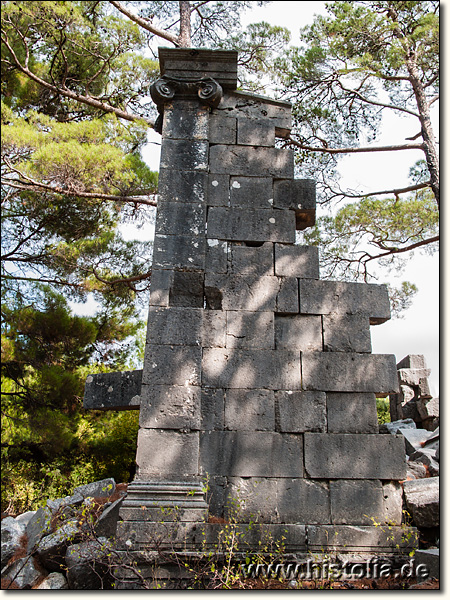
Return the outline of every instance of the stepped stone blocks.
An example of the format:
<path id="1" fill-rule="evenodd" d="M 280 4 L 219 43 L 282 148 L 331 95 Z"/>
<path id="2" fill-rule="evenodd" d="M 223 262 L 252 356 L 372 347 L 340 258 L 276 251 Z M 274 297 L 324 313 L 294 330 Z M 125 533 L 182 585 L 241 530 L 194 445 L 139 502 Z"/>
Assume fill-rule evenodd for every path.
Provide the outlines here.
<path id="1" fill-rule="evenodd" d="M 318 249 L 295 244 L 296 232 L 315 223 L 315 184 L 310 179 L 294 179 L 293 151 L 278 147 L 276 139 L 288 137 L 291 126 L 290 104 L 236 91 L 236 53 L 160 49 L 162 83 L 155 82 L 151 92 L 161 114 L 162 150 L 146 351 L 142 379 L 136 478 L 123 505 L 118 533 L 141 549 L 151 533 L 161 529 L 153 512 L 171 502 L 164 495 L 168 485 L 182 516 L 171 543 L 194 551 L 203 537 L 212 546 L 221 525 L 198 521 L 208 508 L 212 516 L 235 519 L 243 526 L 254 521 L 286 536 L 286 547 L 294 551 L 320 550 L 396 553 L 409 545 L 401 540 L 397 482 L 406 476 L 403 437 L 378 435 L 375 394 L 399 392 L 395 356 L 371 354 L 370 326 L 390 319 L 389 298 L 385 286 L 320 280 Z M 245 534 L 258 547 L 258 527 Z M 199 490 L 207 478 L 209 488 L 205 498 Z M 389 521 L 391 529 L 373 526 L 372 517 L 383 525 Z M 237 514 L 232 514 L 235 504 L 242 505 Z"/>

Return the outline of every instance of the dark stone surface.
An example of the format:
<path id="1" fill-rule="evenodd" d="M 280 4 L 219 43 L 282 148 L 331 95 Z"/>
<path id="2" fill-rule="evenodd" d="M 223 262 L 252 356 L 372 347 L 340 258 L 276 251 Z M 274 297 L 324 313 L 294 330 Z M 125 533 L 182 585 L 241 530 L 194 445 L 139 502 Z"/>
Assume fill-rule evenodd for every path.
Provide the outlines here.
<path id="1" fill-rule="evenodd" d="M 142 378 L 142 370 L 121 372 L 101 373 L 89 375 L 86 380 L 83 402 L 83 408 L 87 410 L 122 410 L 139 409 Z"/>

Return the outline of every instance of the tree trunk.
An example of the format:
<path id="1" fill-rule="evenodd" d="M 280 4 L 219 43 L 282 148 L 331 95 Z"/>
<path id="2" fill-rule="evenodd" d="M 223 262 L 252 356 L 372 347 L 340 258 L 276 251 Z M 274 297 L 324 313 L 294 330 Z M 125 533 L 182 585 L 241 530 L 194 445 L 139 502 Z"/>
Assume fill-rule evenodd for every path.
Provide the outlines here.
<path id="1" fill-rule="evenodd" d="M 192 46 L 191 39 L 191 9 L 189 1 L 179 1 L 180 13 L 180 25 L 179 46 L 181 47 L 188 48 Z"/>

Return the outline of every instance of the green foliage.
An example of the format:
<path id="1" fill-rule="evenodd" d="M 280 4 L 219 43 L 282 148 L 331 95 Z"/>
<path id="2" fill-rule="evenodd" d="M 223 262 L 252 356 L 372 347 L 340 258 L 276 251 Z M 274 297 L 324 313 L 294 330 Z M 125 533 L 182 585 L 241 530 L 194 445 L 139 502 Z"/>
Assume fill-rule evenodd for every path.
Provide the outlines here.
<path id="1" fill-rule="evenodd" d="M 389 397 L 385 398 L 377 398 L 376 403 L 378 422 L 379 425 L 391 422 L 390 413 L 390 404 Z"/>

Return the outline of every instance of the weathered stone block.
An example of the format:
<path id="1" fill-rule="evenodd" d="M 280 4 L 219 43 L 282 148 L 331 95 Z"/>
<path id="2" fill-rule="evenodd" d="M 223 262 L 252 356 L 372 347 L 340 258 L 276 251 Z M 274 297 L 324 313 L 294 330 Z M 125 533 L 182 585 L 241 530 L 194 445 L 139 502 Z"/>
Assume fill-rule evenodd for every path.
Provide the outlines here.
<path id="1" fill-rule="evenodd" d="M 243 523 L 250 522 L 273 523 L 330 523 L 329 493 L 328 485 L 303 479 L 281 478 L 241 478 L 231 477 L 228 489 L 228 504 L 226 515 L 236 521 Z"/>
<path id="2" fill-rule="evenodd" d="M 146 347 L 146 358 L 143 371 L 143 383 L 147 385 L 200 385 L 201 373 L 201 358 L 202 352 L 200 347 L 188 346 L 173 346 L 156 345 L 154 344 Z"/>
<path id="3" fill-rule="evenodd" d="M 256 389 L 251 390 L 237 389 L 230 389 L 226 391 L 225 408 L 225 428 L 229 430 L 254 431 L 274 431 L 275 427 L 275 412 L 274 393 L 272 390 Z"/>
<path id="4" fill-rule="evenodd" d="M 229 144 L 231 145 L 236 144 L 237 127 L 236 118 L 230 117 L 216 112 L 210 115 L 209 130 L 209 140 L 210 144 Z"/>
<path id="5" fill-rule="evenodd" d="M 104 373 L 100 373 L 88 376 L 86 380 L 83 402 L 83 408 L 86 410 L 109 410 L 107 409 L 119 410 L 138 409 L 140 404 L 140 400 L 142 377 L 142 370 L 135 371 Z"/>
<path id="6" fill-rule="evenodd" d="M 158 206 L 156 221 L 156 230 L 159 235 L 178 235 L 193 236 L 204 235 L 206 222 L 206 208 L 205 204 L 201 204 L 174 202 L 162 202 Z"/>
<path id="7" fill-rule="evenodd" d="M 397 369 L 426 369 L 426 363 L 424 355 L 408 355 L 397 363 Z"/>
<path id="8" fill-rule="evenodd" d="M 405 369 L 401 368 L 403 369 L 398 369 L 398 375 L 400 383 L 404 385 L 418 386 L 422 378 L 427 378 L 431 373 L 431 369 Z"/>
<path id="9" fill-rule="evenodd" d="M 65 556 L 65 561 L 67 568 L 67 578 L 70 590 L 98 590 L 112 587 L 113 579 L 108 567 L 108 558 L 111 551 L 106 538 L 100 537 L 95 540 L 84 541 L 78 544 L 74 544 L 68 547 Z"/>
<path id="10" fill-rule="evenodd" d="M 350 392 L 374 392 L 378 394 L 386 394 L 398 391 L 398 382 L 395 369 L 395 355 L 378 355 L 336 352 L 332 353 L 320 352 L 301 352 L 302 368 L 302 389 L 311 390 Z"/>
<path id="11" fill-rule="evenodd" d="M 275 274 L 282 276 L 319 279 L 319 259 L 318 248 L 314 246 L 308 246 L 290 245 L 274 243 L 275 255 Z"/>
<path id="12" fill-rule="evenodd" d="M 378 422 L 376 404 L 376 398 L 374 393 L 339 393 L 327 392 L 327 411 L 328 433 L 378 433 Z"/>
<path id="13" fill-rule="evenodd" d="M 197 100 L 191 101 L 178 99 L 176 102 L 168 103 L 164 110 L 164 115 L 162 133 L 163 140 L 170 139 L 193 140 L 208 140 L 209 128 L 209 107 L 200 104 Z"/>
<path id="14" fill-rule="evenodd" d="M 208 430 L 217 429 L 222 430 L 224 426 L 224 392 L 222 389 L 202 387 L 201 394 L 201 430 Z"/>
<path id="15" fill-rule="evenodd" d="M 316 190 L 315 181 L 308 179 L 297 180 L 289 179 L 274 182 L 274 207 L 295 210 L 296 220 L 296 230 L 302 230 L 315 224 L 316 204 Z"/>
<path id="16" fill-rule="evenodd" d="M 206 242 L 204 237 L 192 234 L 188 236 L 180 235 L 164 235 L 156 234 L 154 242 L 153 261 L 153 265 L 165 269 L 172 269 L 188 271 L 204 271 L 205 264 Z"/>
<path id="17" fill-rule="evenodd" d="M 410 455 L 417 451 L 422 449 L 430 438 L 434 438 L 434 432 L 430 432 L 426 430 L 422 429 L 413 428 L 403 428 L 398 432 L 402 434 L 405 439 L 405 446 L 407 454 Z M 437 438 L 437 443 L 439 442 L 439 438 Z M 436 449 L 436 445 L 434 449 Z"/>
<path id="18" fill-rule="evenodd" d="M 405 499 L 407 507 L 411 514 L 415 525 L 419 527 L 434 527 L 439 526 L 440 521 L 439 516 L 439 477 L 428 477 L 430 478 L 405 481 L 403 484 Z"/>
<path id="19" fill-rule="evenodd" d="M 231 177 L 230 184 L 230 199 L 231 205 L 240 208 L 272 208 L 273 202 L 273 179 L 269 177 Z"/>
<path id="20" fill-rule="evenodd" d="M 199 432 L 183 433 L 153 429 L 141 429 L 138 434 L 138 442 L 136 459 L 138 478 L 145 476 L 180 477 L 198 474 L 199 438 Z"/>
<path id="21" fill-rule="evenodd" d="M 163 345 L 217 347 L 226 347 L 227 315 L 221 311 L 207 311 L 195 308 L 163 307 L 150 307 L 148 321 L 147 343 L 153 343 Z"/>
<path id="22" fill-rule="evenodd" d="M 322 322 L 320 316 L 310 315 L 277 315 L 275 317 L 275 340 L 276 348 L 282 348 L 296 350 L 310 351 L 315 350 L 322 351 L 323 347 L 322 334 Z"/>
<path id="23" fill-rule="evenodd" d="M 217 112 L 225 112 L 231 116 L 241 117 L 244 116 L 253 119 L 264 119 L 273 123 L 276 129 L 276 135 L 282 137 L 288 135 L 292 126 L 291 113 L 291 106 L 288 102 L 272 100 L 266 97 L 259 97 L 253 94 L 242 92 L 235 92 L 231 94 L 225 93 Z"/>
<path id="24" fill-rule="evenodd" d="M 303 477 L 303 444 L 302 435 L 295 435 L 266 432 L 230 431 L 209 431 L 200 433 L 200 464 L 203 472 L 218 475 L 245 477 Z"/>
<path id="25" fill-rule="evenodd" d="M 256 312 L 240 311 L 228 311 L 226 314 L 226 348 L 263 348 L 272 349 L 275 347 L 274 340 L 274 316 L 272 312 L 266 312 L 260 311 Z"/>
<path id="26" fill-rule="evenodd" d="M 272 209 L 252 209 L 217 207 L 210 207 L 208 212 L 207 237 L 211 238 L 235 241 L 261 242 L 270 241 L 294 243 L 295 239 L 295 217 L 291 211 L 279 211 Z"/>
<path id="27" fill-rule="evenodd" d="M 384 502 L 384 508 L 385 522 L 389 524 L 398 525 L 402 525 L 403 510 L 402 493 L 402 484 L 394 481 L 392 482 L 382 482 Z"/>
<path id="28" fill-rule="evenodd" d="M 221 173 L 239 176 L 251 176 L 260 177 L 268 176 L 280 178 L 294 178 L 294 162 L 292 150 L 274 148 L 239 146 L 217 145 L 210 148 L 210 168 L 212 173 Z M 201 165 L 201 158 L 197 162 Z M 198 165 L 197 169 L 202 168 Z"/>
<path id="29" fill-rule="evenodd" d="M 174 271 L 155 268 L 153 268 L 152 271 L 150 287 L 149 306 L 169 306 L 169 296 L 171 288 L 173 284 L 174 275 Z M 202 286 L 202 297 L 203 295 L 203 284 Z"/>
<path id="30" fill-rule="evenodd" d="M 192 386 L 154 385 L 153 386 L 145 385 L 142 392 L 142 401 L 139 418 L 141 428 L 180 429 L 191 429 L 198 430 L 200 427 L 201 416 L 200 415 L 200 387 Z"/>
<path id="31" fill-rule="evenodd" d="M 260 146 L 264 146 L 273 147 L 275 144 L 275 125 L 266 119 L 259 119 L 237 118 L 237 144 L 241 145 Z"/>
<path id="32" fill-rule="evenodd" d="M 321 525 L 317 526 L 313 525 L 307 527 L 308 549 L 320 552 L 326 551 L 351 552 L 373 552 L 391 554 L 404 554 L 408 551 L 418 547 L 418 532 L 413 528 L 409 528 L 385 526 L 378 527 L 368 526 L 337 525 L 333 526 Z M 362 574 L 365 571 L 362 565 Z"/>
<path id="33" fill-rule="evenodd" d="M 280 286 L 276 301 L 276 312 L 280 314 L 293 314 L 298 313 L 299 309 L 298 294 L 298 279 L 291 277 L 280 277 L 279 280 Z"/>
<path id="34" fill-rule="evenodd" d="M 208 175 L 207 198 L 207 202 L 208 206 L 221 206 L 226 207 L 230 205 L 230 176 L 226 174 L 218 174 L 212 173 Z"/>
<path id="35" fill-rule="evenodd" d="M 204 302 L 204 276 L 202 272 L 191 272 L 173 271 L 170 278 L 165 277 L 159 278 L 163 281 L 169 279 L 170 283 L 168 298 L 169 307 L 192 307 L 203 308 Z M 160 294 L 165 299 L 165 294 Z"/>
<path id="36" fill-rule="evenodd" d="M 208 239 L 207 241 L 205 261 L 205 272 L 209 273 L 224 274 L 228 272 L 228 242 L 212 239 Z"/>
<path id="37" fill-rule="evenodd" d="M 218 275 L 206 273 L 205 278 L 205 294 L 208 302 L 208 295 L 215 293 L 220 295 L 221 301 L 220 309 L 227 310 L 262 311 L 276 311 L 277 297 L 279 290 L 279 279 L 273 276 L 265 276 L 261 277 L 256 275 Z"/>
<path id="38" fill-rule="evenodd" d="M 202 377 L 202 383 L 208 387 L 256 389 L 293 390 L 300 390 L 300 358 L 298 353 L 285 350 L 262 350 L 258 349 L 250 350 L 212 348 L 203 350 Z"/>
<path id="39" fill-rule="evenodd" d="M 334 313 L 341 314 L 364 314 L 368 316 L 372 325 L 384 322 L 390 318 L 390 307 L 388 294 L 386 286 L 374 284 L 339 282 L 323 280 L 300 279 L 300 312 L 307 314 L 320 314 L 325 315 Z"/>
<path id="40" fill-rule="evenodd" d="M 176 202 L 191 202 L 204 204 L 206 195 L 208 176 L 206 172 L 186 171 L 179 170 L 177 166 L 175 169 L 160 168 L 158 182 L 158 196 L 161 201 Z"/>
<path id="41" fill-rule="evenodd" d="M 372 349 L 371 345 L 370 328 L 369 319 L 366 315 L 354 314 L 349 315 L 335 314 L 323 315 L 322 319 L 323 323 L 323 347 L 324 351 L 333 352 L 345 352 L 370 353 Z"/>
<path id="42" fill-rule="evenodd" d="M 384 500 L 382 486 L 380 481 L 365 480 L 336 480 L 330 482 L 331 515 L 333 524 L 362 525 L 366 525 L 385 524 L 385 519 Z"/>
<path id="43" fill-rule="evenodd" d="M 184 171 L 207 171 L 208 167 L 208 161 L 209 145 L 207 141 L 185 140 L 175 140 L 167 139 L 163 141 L 161 149 L 160 168 L 167 169 L 178 169 Z"/>
<path id="44" fill-rule="evenodd" d="M 326 394 L 322 392 L 276 391 L 275 396 L 276 405 L 279 419 L 279 430 L 283 433 L 297 433 L 309 431 L 312 432 L 326 432 Z"/>
<path id="45" fill-rule="evenodd" d="M 406 463 L 403 439 L 399 436 L 389 436 L 372 434 L 333 434 L 305 433 L 305 468 L 310 478 L 351 479 L 370 479 L 403 480 L 406 474 Z"/>
<path id="46" fill-rule="evenodd" d="M 268 242 L 256 247 L 252 247 L 235 243 L 230 243 L 230 273 L 238 275 L 269 276 L 273 276 L 274 272 L 273 261 L 273 244 Z"/>

